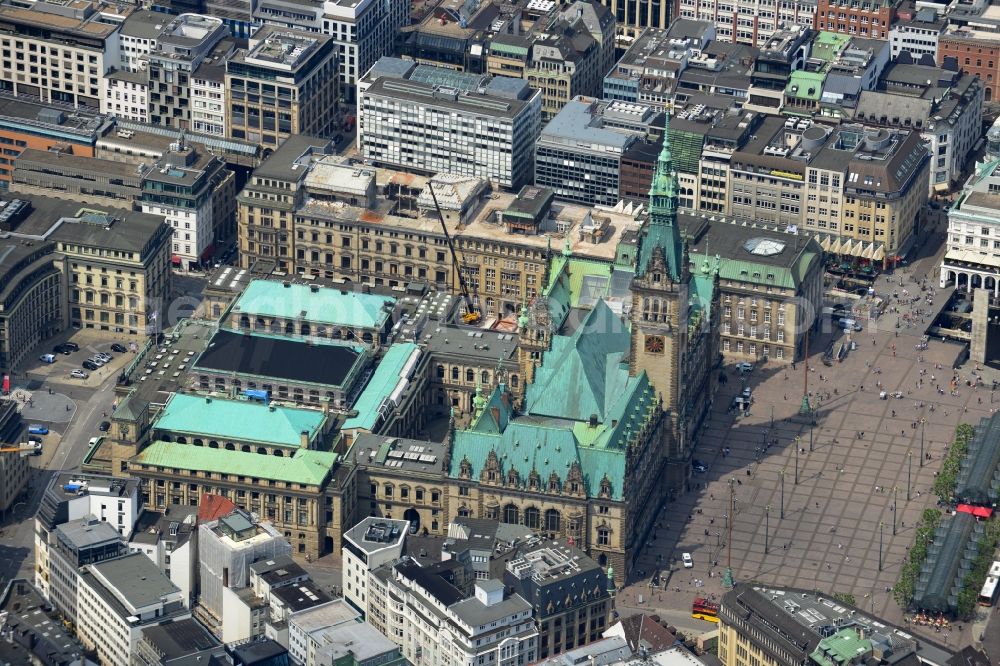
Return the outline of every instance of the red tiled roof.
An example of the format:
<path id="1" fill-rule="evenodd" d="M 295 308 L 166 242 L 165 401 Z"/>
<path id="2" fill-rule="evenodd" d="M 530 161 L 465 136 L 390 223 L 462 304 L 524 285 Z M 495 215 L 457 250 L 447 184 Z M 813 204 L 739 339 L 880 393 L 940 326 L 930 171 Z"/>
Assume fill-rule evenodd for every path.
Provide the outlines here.
<path id="1" fill-rule="evenodd" d="M 226 498 L 215 494 L 203 493 L 200 498 L 198 516 L 198 523 L 208 522 L 228 515 L 234 511 L 237 507 L 233 502 Z"/>

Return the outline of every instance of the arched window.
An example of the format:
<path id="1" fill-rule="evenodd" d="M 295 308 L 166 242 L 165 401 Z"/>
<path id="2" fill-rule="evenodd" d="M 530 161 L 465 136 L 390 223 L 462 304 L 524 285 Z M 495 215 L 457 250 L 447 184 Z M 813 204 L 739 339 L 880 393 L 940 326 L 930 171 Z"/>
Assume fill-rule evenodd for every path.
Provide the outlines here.
<path id="1" fill-rule="evenodd" d="M 540 525 L 540 512 L 538 508 L 534 507 L 528 507 L 524 513 L 524 522 L 525 526 L 531 529 L 538 529 Z"/>
<path id="2" fill-rule="evenodd" d="M 445 376 L 445 369 L 443 365 L 438 365 L 436 369 L 437 377 L 442 380 Z"/>
<path id="3" fill-rule="evenodd" d="M 274 457 L 284 457 L 284 455 L 283 451 L 279 449 L 275 449 L 273 453 Z"/>
<path id="4" fill-rule="evenodd" d="M 474 381 L 474 370 L 470 368 L 466 370 L 466 382 L 470 382 Z"/>
<path id="5" fill-rule="evenodd" d="M 197 438 L 193 440 L 193 444 L 196 446 L 203 446 L 203 441 L 199 438 Z"/>
<path id="6" fill-rule="evenodd" d="M 258 329 L 263 329 L 265 325 L 265 320 L 261 317 L 256 317 L 255 322 L 255 328 Z"/>
<path id="7" fill-rule="evenodd" d="M 451 379 L 455 381 L 459 380 L 459 367 L 455 366 L 451 368 Z"/>
<path id="8" fill-rule="evenodd" d="M 545 530 L 549 532 L 559 532 L 561 527 L 561 517 L 559 511 L 554 509 L 550 509 L 545 512 Z"/>
<path id="9" fill-rule="evenodd" d="M 294 333 L 294 324 L 291 322 L 287 322 L 285 325 L 285 333 L 289 335 L 295 334 Z"/>
<path id="10" fill-rule="evenodd" d="M 469 517 L 471 514 L 470 510 L 467 507 L 463 506 L 459 508 L 458 512 L 458 516 L 463 517 Z"/>
<path id="11" fill-rule="evenodd" d="M 242 445 L 241 448 L 241 452 L 252 452 L 251 447 L 248 445 Z"/>
<path id="12" fill-rule="evenodd" d="M 512 388 L 517 389 L 519 384 L 519 380 L 518 375 L 514 374 L 512 374 L 510 379 Z"/>
<path id="13" fill-rule="evenodd" d="M 232 443 L 227 443 L 226 442 L 225 447 L 226 450 L 235 451 L 235 445 Z"/>
<path id="14" fill-rule="evenodd" d="M 266 455 L 268 452 L 266 448 L 262 447 L 258 447 L 257 450 L 257 454 Z"/>
<path id="15" fill-rule="evenodd" d="M 362 338 L 363 342 L 367 343 L 371 343 L 373 341 L 373 337 L 371 333 L 369 332 L 365 332 L 362 336 Z"/>
<path id="16" fill-rule="evenodd" d="M 490 376 L 488 371 L 484 370 L 481 374 L 481 382 L 485 385 L 489 384 L 490 380 Z"/>
<path id="17" fill-rule="evenodd" d="M 301 336 L 302 335 L 310 335 L 311 331 L 311 326 L 307 323 L 302 323 L 300 327 Z"/>
<path id="18" fill-rule="evenodd" d="M 509 504 L 504 507 L 503 514 L 503 522 L 510 524 L 519 524 L 519 510 L 517 506 L 513 504 Z"/>

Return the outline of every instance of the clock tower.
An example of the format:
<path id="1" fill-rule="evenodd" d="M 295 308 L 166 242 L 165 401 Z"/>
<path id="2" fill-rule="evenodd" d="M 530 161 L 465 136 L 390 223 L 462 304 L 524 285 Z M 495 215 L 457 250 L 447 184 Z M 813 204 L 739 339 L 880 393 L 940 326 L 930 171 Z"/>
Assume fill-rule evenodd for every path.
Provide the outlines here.
<path id="1" fill-rule="evenodd" d="M 663 409 L 670 411 L 673 423 L 672 432 L 679 433 L 677 416 L 680 412 L 679 406 L 685 404 L 686 351 L 688 347 L 688 312 L 690 273 L 687 255 L 677 223 L 677 179 L 672 162 L 669 137 L 669 115 L 668 111 L 663 143 L 650 190 L 649 219 L 640 236 L 636 270 L 632 285 L 630 372 L 634 375 L 644 371 L 662 400 Z M 684 444 L 672 436 L 671 458 L 679 454 Z"/>

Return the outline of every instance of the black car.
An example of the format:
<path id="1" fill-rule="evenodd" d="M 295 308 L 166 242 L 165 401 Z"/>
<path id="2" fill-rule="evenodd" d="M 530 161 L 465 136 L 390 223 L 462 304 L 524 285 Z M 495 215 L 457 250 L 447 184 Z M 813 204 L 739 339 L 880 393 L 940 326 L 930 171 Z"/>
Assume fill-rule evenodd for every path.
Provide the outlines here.
<path id="1" fill-rule="evenodd" d="M 73 342 L 64 342 L 59 346 L 63 347 L 71 352 L 79 351 L 80 348 L 79 345 Z"/>
<path id="2" fill-rule="evenodd" d="M 108 421 L 103 421 L 99 424 L 98 428 L 100 432 L 106 432 L 110 429 L 111 425 L 112 424 Z"/>
<path id="3" fill-rule="evenodd" d="M 119 353 L 123 353 L 127 351 L 126 347 L 119 343 L 113 343 L 110 348 L 114 352 Z"/>
<path id="4" fill-rule="evenodd" d="M 59 344 L 54 347 L 52 353 L 57 354 L 69 355 L 73 352 L 63 344 Z"/>
<path id="5" fill-rule="evenodd" d="M 89 360 L 86 360 L 81 364 L 84 369 L 91 371 L 95 371 L 99 369 L 98 365 Z"/>

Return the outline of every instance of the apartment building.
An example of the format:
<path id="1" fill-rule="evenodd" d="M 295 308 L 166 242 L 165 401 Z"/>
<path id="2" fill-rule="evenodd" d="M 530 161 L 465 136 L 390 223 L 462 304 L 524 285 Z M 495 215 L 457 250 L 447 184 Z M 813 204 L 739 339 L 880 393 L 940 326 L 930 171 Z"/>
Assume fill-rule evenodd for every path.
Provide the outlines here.
<path id="1" fill-rule="evenodd" d="M 106 74 L 103 80 L 104 89 L 100 107 L 102 113 L 124 119 L 140 122 L 149 122 L 150 118 L 149 105 L 149 72 L 145 69 L 134 71 L 123 69 L 113 69 Z"/>
<path id="2" fill-rule="evenodd" d="M 898 0 L 884 2 L 880 0 L 862 0 L 858 2 L 850 2 L 846 0 L 818 0 L 815 21 L 816 29 L 875 39 L 887 40 L 890 36 L 890 27 L 896 19 L 898 6 L 902 3 Z"/>
<path id="3" fill-rule="evenodd" d="M 152 124 L 181 129 L 192 129 L 191 86 L 192 75 L 207 56 L 228 33 L 221 19 L 195 14 L 182 14 L 169 22 L 158 37 L 156 47 L 148 54 L 149 98 L 149 119 Z"/>
<path id="4" fill-rule="evenodd" d="M 273 149 L 291 135 L 330 136 L 335 126 L 338 109 L 338 81 L 337 54 L 333 40 L 327 36 L 264 25 L 249 41 L 249 49 L 238 49 L 226 62 L 225 87 L 228 112 L 227 138 L 244 139 Z"/>
<path id="5" fill-rule="evenodd" d="M 633 143 L 650 139 L 663 132 L 663 114 L 654 107 L 619 101 L 605 102 L 583 97 L 576 97 L 565 105 L 554 118 L 544 126 L 535 147 L 535 185 L 551 189 L 557 198 L 587 205 L 613 206 L 622 199 L 619 184 L 622 156 Z"/>
<path id="6" fill-rule="evenodd" d="M 171 144 L 170 149 L 145 172 L 142 182 L 142 194 L 139 204 L 143 212 L 163 217 L 172 230 L 171 251 L 171 264 L 187 269 L 200 266 L 212 255 L 216 244 L 234 235 L 236 214 L 235 191 L 235 174 L 227 168 L 222 159 L 207 152 L 195 150 L 194 146 L 179 141 Z"/>
<path id="7" fill-rule="evenodd" d="M 0 89 L 16 96 L 24 95 L 42 102 L 96 109 L 101 107 L 103 79 L 108 70 L 120 64 L 120 26 L 136 7 L 97 0 L 69 3 L 52 0 L 40 0 L 29 5 L 11 2 L 0 5 L 0 43 L 4 56 L 0 63 Z"/>
<path id="8" fill-rule="evenodd" d="M 750 79 L 745 109 L 765 113 L 779 113 L 784 100 L 784 93 L 793 72 L 802 70 L 810 55 L 814 33 L 809 27 L 799 24 L 773 32 L 759 45 L 760 51 L 755 59 Z"/>
<path id="9" fill-rule="evenodd" d="M 342 99 L 350 105 L 357 101 L 357 82 L 382 56 L 392 55 L 394 42 L 401 28 L 409 24 L 409 5 L 402 0 L 390 0 L 386 2 L 375 0 L 339 0 L 323 3 L 322 32 L 330 37 L 335 45 L 339 69 L 339 89 Z"/>
<path id="10" fill-rule="evenodd" d="M 148 67 L 148 58 L 151 52 L 157 48 L 157 40 L 172 19 L 169 15 L 145 9 L 138 9 L 130 14 L 123 23 L 119 32 L 120 36 L 120 62 L 113 66 L 117 69 L 132 72 L 138 72 Z"/>
<path id="11" fill-rule="evenodd" d="M 531 180 L 533 144 L 538 135 L 541 116 L 541 91 L 532 89 L 526 81 L 500 76 L 493 77 L 464 73 L 392 58 L 381 58 L 359 83 L 358 144 L 361 154 L 374 164 L 427 174 L 443 172 L 486 179 L 501 187 L 517 189 Z"/>
<path id="12" fill-rule="evenodd" d="M 712 22 L 716 25 L 717 37 L 721 41 L 745 44 L 763 49 L 776 33 L 795 28 L 813 28 L 818 12 L 818 0 L 736 0 L 732 2 L 725 0 L 678 0 L 679 17 Z"/>
<path id="13" fill-rule="evenodd" d="M 226 125 L 229 115 L 225 102 L 225 69 L 227 60 L 235 50 L 237 42 L 227 37 L 217 43 L 190 76 L 191 127 L 195 133 L 220 138 L 226 137 Z"/>
<path id="14" fill-rule="evenodd" d="M 190 613 L 185 606 L 181 591 L 167 579 L 144 554 L 134 553 L 119 558 L 86 565 L 80 574 L 77 610 L 78 614 L 77 633 L 85 648 L 96 651 L 101 663 L 110 666 L 130 666 L 144 628 L 190 618 Z"/>

